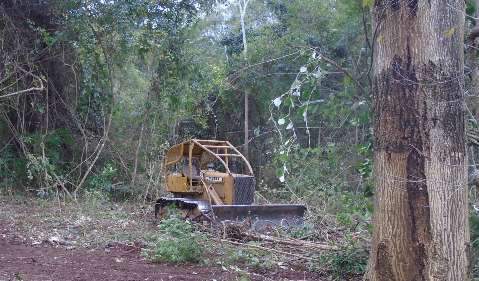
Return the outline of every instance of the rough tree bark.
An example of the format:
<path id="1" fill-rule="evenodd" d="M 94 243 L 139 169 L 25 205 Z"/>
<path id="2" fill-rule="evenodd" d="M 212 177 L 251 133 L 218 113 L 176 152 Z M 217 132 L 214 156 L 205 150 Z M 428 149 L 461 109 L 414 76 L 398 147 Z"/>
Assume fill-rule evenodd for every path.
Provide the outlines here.
<path id="1" fill-rule="evenodd" d="M 463 54 L 464 24 L 464 0 L 376 0 L 373 9 L 373 30 L 377 30 L 373 66 L 374 120 L 375 148 L 374 163 L 376 191 L 373 239 L 368 269 L 364 279 L 368 281 L 428 281 L 432 280 L 459 281 L 469 280 L 468 271 L 469 232 L 467 209 L 467 159 L 465 145 Z"/>

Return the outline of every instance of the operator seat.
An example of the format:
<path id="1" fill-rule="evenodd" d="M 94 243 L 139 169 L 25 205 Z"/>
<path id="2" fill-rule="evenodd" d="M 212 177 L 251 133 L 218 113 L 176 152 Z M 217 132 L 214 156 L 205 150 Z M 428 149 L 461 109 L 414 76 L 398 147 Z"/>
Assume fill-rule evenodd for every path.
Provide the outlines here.
<path id="1" fill-rule="evenodd" d="M 200 180 L 200 171 L 198 165 L 198 159 L 194 158 L 192 160 L 192 169 L 190 174 L 190 172 L 188 159 L 189 158 L 185 157 L 183 163 L 183 167 L 182 171 L 183 175 L 187 177 L 187 178 L 196 179 Z"/>

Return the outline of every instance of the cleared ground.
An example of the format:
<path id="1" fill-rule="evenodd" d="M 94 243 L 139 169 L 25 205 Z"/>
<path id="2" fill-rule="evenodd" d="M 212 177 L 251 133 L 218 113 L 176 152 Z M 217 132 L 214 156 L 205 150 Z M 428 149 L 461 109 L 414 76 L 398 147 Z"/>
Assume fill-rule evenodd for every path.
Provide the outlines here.
<path id="1" fill-rule="evenodd" d="M 60 202 L 0 197 L 0 280 L 32 280 L 36 281 L 53 280 L 242 280 L 327 280 L 317 273 L 287 266 L 261 267 L 252 268 L 245 266 L 220 263 L 211 258 L 206 265 L 188 264 L 177 265 L 165 263 L 161 264 L 148 262 L 141 254 L 143 236 L 155 231 L 156 227 L 150 212 L 135 205 L 80 205 L 72 203 L 65 204 Z"/>

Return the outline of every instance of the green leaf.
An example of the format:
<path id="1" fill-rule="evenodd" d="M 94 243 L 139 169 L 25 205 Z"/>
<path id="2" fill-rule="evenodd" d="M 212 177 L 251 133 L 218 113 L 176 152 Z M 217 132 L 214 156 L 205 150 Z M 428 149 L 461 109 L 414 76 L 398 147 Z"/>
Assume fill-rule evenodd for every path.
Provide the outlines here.
<path id="1" fill-rule="evenodd" d="M 369 8 L 373 6 L 374 2 L 374 0 L 362 0 L 362 3 L 363 7 L 367 7 Z"/>

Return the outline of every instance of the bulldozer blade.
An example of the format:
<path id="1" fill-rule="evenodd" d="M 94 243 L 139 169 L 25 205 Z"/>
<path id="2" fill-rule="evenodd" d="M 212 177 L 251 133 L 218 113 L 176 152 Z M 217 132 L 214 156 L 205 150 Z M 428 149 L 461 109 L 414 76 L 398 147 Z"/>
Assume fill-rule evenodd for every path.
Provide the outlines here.
<path id="1" fill-rule="evenodd" d="M 172 198 L 162 197 L 157 200 L 154 207 L 155 209 L 155 219 L 162 218 L 165 214 L 165 208 L 169 206 L 173 206 L 177 208 L 181 212 L 185 218 L 193 220 L 203 218 L 210 220 L 211 206 L 209 202 L 204 200 L 198 200 L 186 198 Z"/>
<path id="2" fill-rule="evenodd" d="M 252 228 L 256 230 L 260 230 L 270 227 L 268 226 L 275 227 L 280 226 L 288 228 L 297 227 L 303 225 L 306 208 L 304 205 L 294 204 L 274 204 L 272 205 L 215 205 L 211 206 L 216 220 L 225 221 L 241 221 L 250 220 L 252 224 Z"/>

